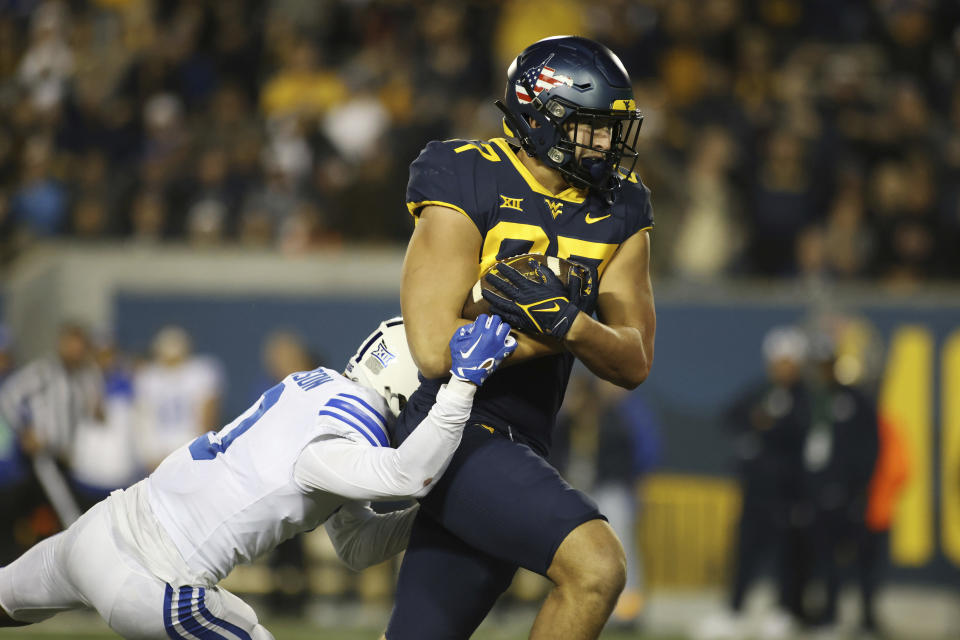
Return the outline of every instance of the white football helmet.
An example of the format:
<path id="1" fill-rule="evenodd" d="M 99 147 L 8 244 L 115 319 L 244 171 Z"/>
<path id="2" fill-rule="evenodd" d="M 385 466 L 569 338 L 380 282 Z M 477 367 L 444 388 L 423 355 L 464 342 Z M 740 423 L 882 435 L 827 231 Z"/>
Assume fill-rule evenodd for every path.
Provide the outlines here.
<path id="1" fill-rule="evenodd" d="M 377 392 L 387 401 L 391 411 L 396 418 L 410 396 L 419 387 L 418 370 L 408 347 L 402 317 L 395 317 L 382 322 L 374 332 L 363 341 L 354 356 L 349 359 L 344 372 L 346 377 Z"/>

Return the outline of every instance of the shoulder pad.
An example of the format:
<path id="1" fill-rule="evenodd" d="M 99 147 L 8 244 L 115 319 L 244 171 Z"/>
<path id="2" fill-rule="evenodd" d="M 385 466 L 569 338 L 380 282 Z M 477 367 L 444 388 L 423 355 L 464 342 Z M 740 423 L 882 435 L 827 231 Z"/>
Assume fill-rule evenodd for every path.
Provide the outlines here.
<path id="1" fill-rule="evenodd" d="M 408 210 L 416 217 L 423 207 L 434 204 L 451 208 L 465 215 L 481 229 L 484 218 L 483 208 L 478 200 L 478 194 L 485 191 L 480 187 L 481 177 L 477 164 L 490 159 L 486 154 L 494 153 L 487 143 L 465 140 L 430 141 L 411 165 L 406 197 Z"/>
<path id="2" fill-rule="evenodd" d="M 633 232 L 645 229 L 652 229 L 654 225 L 654 219 L 651 201 L 650 190 L 639 178 L 635 172 L 631 172 L 629 176 L 621 177 L 621 187 L 615 204 L 624 207 L 626 219 Z"/>

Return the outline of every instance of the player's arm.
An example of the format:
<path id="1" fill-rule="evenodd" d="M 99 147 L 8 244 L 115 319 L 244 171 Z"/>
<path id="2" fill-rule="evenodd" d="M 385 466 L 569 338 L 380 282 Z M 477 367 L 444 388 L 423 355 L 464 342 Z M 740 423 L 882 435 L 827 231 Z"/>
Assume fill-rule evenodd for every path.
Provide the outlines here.
<path id="1" fill-rule="evenodd" d="M 423 208 L 407 249 L 402 271 L 401 304 L 408 344 L 419 369 L 426 378 L 438 378 L 446 375 L 451 365 L 447 339 L 456 328 L 470 322 L 461 317 L 463 305 L 478 276 L 478 257 L 482 248 L 482 238 L 475 224 L 461 213 L 447 207 L 432 205 Z M 548 338 L 523 335 L 518 337 L 517 349 L 510 359 L 510 363 L 561 351 L 561 344 Z"/>
<path id="2" fill-rule="evenodd" d="M 469 417 L 476 387 L 454 379 L 438 391 L 436 403 L 423 421 L 398 448 L 372 447 L 364 441 L 356 441 L 341 437 L 317 441 L 305 448 L 298 459 L 295 469 L 295 480 L 306 491 L 324 491 L 355 500 L 384 500 L 423 496 L 430 490 L 435 479 L 441 475 L 460 442 L 463 428 Z"/>
<path id="3" fill-rule="evenodd" d="M 510 325 L 501 323 L 498 317 L 481 315 L 476 321 L 455 331 L 447 347 L 453 354 L 450 381 L 439 390 L 435 404 L 424 420 L 398 448 L 368 446 L 366 442 L 340 437 L 316 441 L 304 449 L 295 465 L 294 474 L 297 483 L 306 491 L 324 491 L 355 500 L 379 500 L 423 496 L 431 489 L 435 479 L 442 474 L 460 442 L 464 426 L 469 418 L 476 389 L 515 348 L 515 340 L 509 335 Z"/>
<path id="4" fill-rule="evenodd" d="M 387 560 L 406 548 L 410 533 L 419 505 L 415 505 L 409 508 L 384 514 L 378 514 L 372 510 L 367 502 L 351 502 L 344 504 L 324 525 L 339 558 L 353 570 L 359 571 Z"/>
<path id="5" fill-rule="evenodd" d="M 565 337 L 565 345 L 575 355 L 597 376 L 628 389 L 635 388 L 647 378 L 653 361 L 656 320 L 652 285 L 649 272 L 650 237 L 646 231 L 639 231 L 624 242 L 611 260 L 600 282 L 597 303 L 597 313 L 599 321 L 582 312 L 576 316 Z"/>

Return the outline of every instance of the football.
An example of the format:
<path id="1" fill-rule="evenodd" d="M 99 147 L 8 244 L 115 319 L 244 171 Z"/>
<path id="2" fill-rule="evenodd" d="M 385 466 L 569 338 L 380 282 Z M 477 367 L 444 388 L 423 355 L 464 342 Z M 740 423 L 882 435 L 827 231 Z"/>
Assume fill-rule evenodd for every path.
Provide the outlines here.
<path id="1" fill-rule="evenodd" d="M 499 265 L 508 264 L 530 280 L 538 279 L 532 260 L 544 265 L 557 275 L 564 285 L 568 284 L 571 271 L 583 269 L 582 265 L 560 258 L 534 253 L 529 253 L 510 257 L 500 260 L 483 273 L 468 295 L 462 311 L 462 317 L 469 319 L 476 319 L 479 315 L 490 311 L 489 303 L 482 297 L 481 291 L 485 289 L 497 291 L 495 287 L 486 281 L 485 276 L 489 273 L 495 273 Z"/>

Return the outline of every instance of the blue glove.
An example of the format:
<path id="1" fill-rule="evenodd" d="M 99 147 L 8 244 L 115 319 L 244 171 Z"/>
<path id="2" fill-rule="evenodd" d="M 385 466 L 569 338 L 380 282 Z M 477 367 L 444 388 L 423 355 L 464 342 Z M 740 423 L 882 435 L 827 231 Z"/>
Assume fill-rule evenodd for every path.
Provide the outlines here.
<path id="1" fill-rule="evenodd" d="M 496 315 L 489 316 L 482 314 L 471 324 L 460 327 L 454 334 L 449 343 L 452 361 L 451 374 L 458 379 L 480 385 L 494 372 L 501 362 L 515 350 L 517 344 L 515 338 L 509 335 L 510 325 L 501 321 L 500 317 Z"/>
<path id="2" fill-rule="evenodd" d="M 596 298 L 596 288 L 593 284 L 594 280 L 588 269 L 584 269 L 584 273 L 570 278 L 567 286 L 549 269 L 532 260 L 539 278 L 539 282 L 527 279 L 517 270 L 506 264 L 497 265 L 497 272 L 505 277 L 490 273 L 485 276 L 486 280 L 507 297 L 485 289 L 481 293 L 491 306 L 491 310 L 499 314 L 516 328 L 527 333 L 545 335 L 560 339 L 564 338 L 577 314 L 582 310 L 578 303 L 589 306 L 586 313 L 592 313 Z M 587 295 L 584 294 L 584 279 L 590 279 Z"/>

